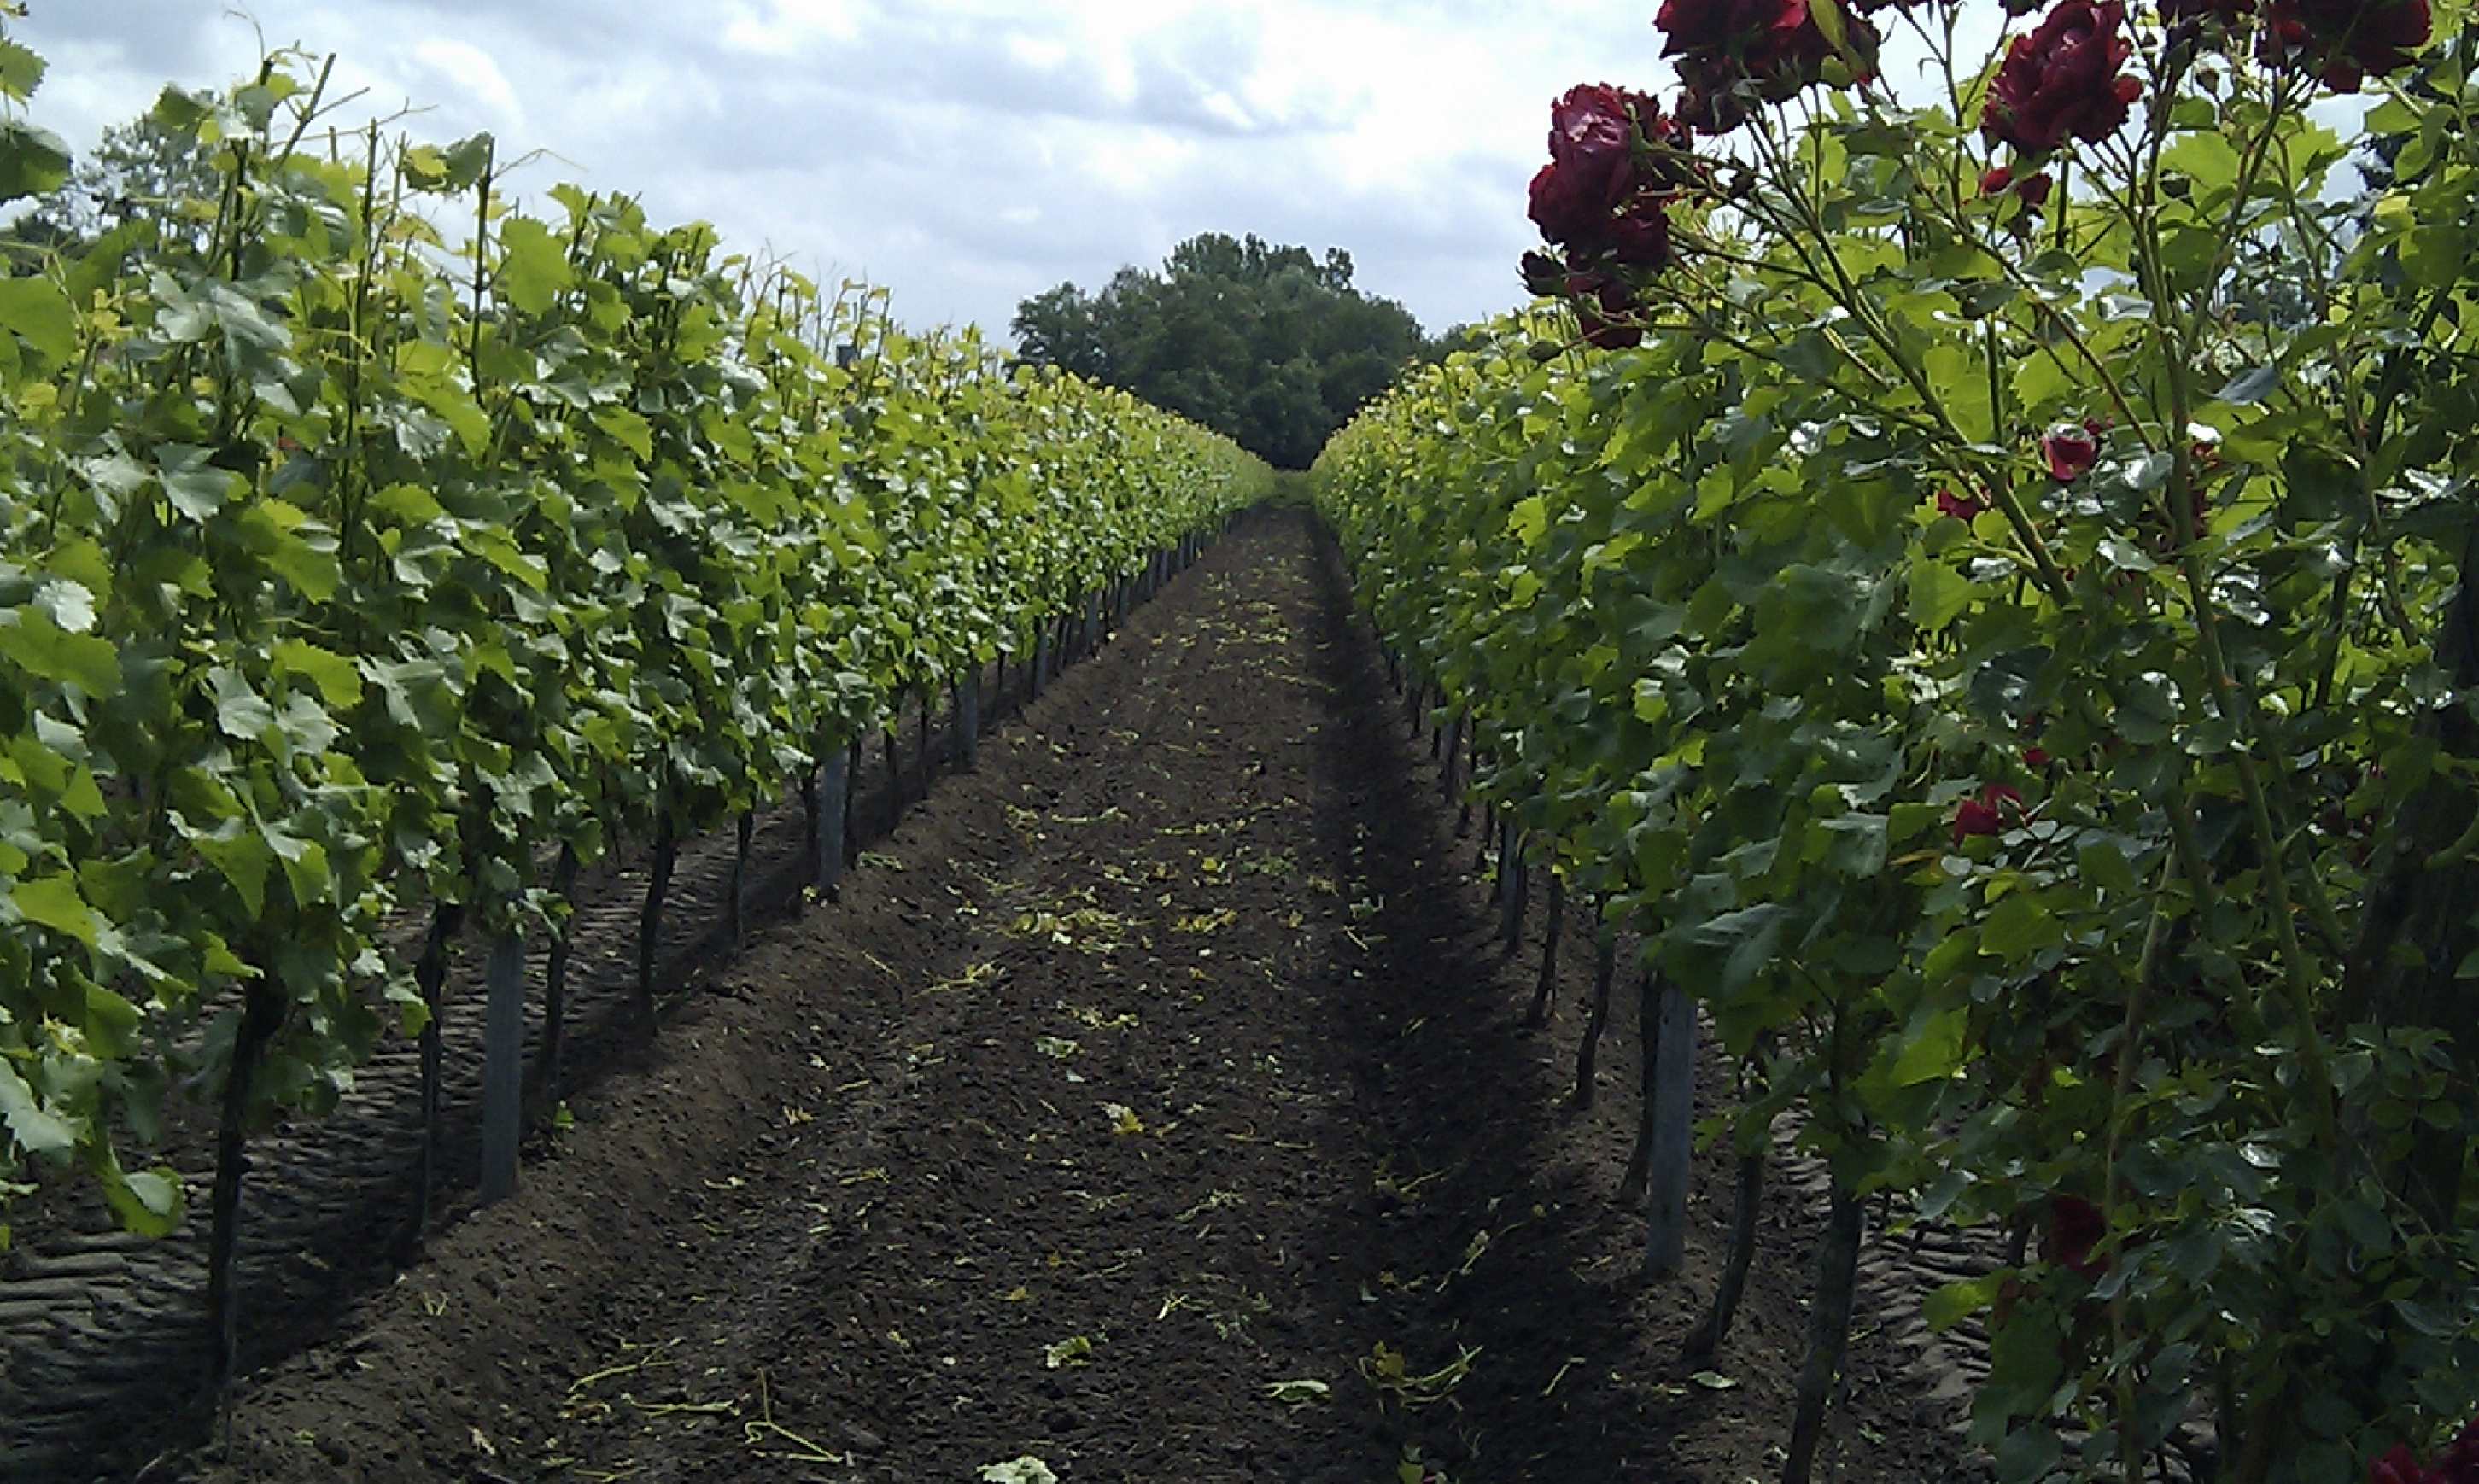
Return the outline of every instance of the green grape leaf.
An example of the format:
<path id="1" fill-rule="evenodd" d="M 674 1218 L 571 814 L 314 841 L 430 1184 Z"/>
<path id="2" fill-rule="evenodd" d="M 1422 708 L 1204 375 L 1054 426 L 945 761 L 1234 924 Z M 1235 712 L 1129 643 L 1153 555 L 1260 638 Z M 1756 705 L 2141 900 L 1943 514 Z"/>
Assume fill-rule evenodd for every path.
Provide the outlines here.
<path id="1" fill-rule="evenodd" d="M 39 54 L 16 41 L 0 37 L 0 92 L 20 103 L 30 100 L 45 76 L 48 64 Z"/>
<path id="2" fill-rule="evenodd" d="M 217 725 L 225 734 L 239 740 L 262 743 L 277 725 L 275 713 L 268 704 L 252 689 L 245 678 L 230 667 L 222 665 L 210 673 L 209 683 L 216 699 Z"/>
<path id="3" fill-rule="evenodd" d="M 501 257 L 497 283 L 498 291 L 521 312 L 534 317 L 546 314 L 574 280 L 565 246 L 543 222 L 524 217 L 511 217 L 500 225 Z"/>
<path id="4" fill-rule="evenodd" d="M 1929 1292 L 1923 1300 L 1923 1316 L 1930 1329 L 1940 1333 L 1949 1330 L 1994 1302 L 2004 1275 L 1992 1274 L 1974 1279 L 1948 1283 Z"/>
<path id="5" fill-rule="evenodd" d="M 93 628 L 97 620 L 93 594 L 82 583 L 65 579 L 57 579 L 40 584 L 36 593 L 36 604 L 44 611 L 63 631 L 69 634 L 83 634 Z"/>
<path id="6" fill-rule="evenodd" d="M 350 659 L 301 639 L 292 638 L 277 642 L 270 654 L 277 672 L 297 675 L 310 680 L 329 705 L 345 709 L 358 704 L 364 692 L 364 681 Z"/>
<path id="7" fill-rule="evenodd" d="M 79 1139 L 78 1126 L 42 1109 L 35 1091 L 9 1062 L 0 1059 L 0 1119 L 19 1145 L 30 1152 L 41 1155 L 60 1155 L 74 1148 Z"/>
<path id="8" fill-rule="evenodd" d="M 1930 1016 L 1908 1035 L 1893 1063 L 1892 1078 L 1896 1086 L 1908 1087 L 1949 1079 L 1965 1063 L 1968 1011 L 1955 1007 Z"/>
<path id="9" fill-rule="evenodd" d="M 262 832 L 237 820 L 228 820 L 212 832 L 185 831 L 192 845 L 221 873 L 239 895 L 246 911 L 254 918 L 265 910 L 266 883 L 273 856 Z"/>
<path id="10" fill-rule="evenodd" d="M 57 135 L 18 119 L 0 119 L 0 202 L 45 194 L 66 183 L 72 165 L 72 156 L 66 144 Z"/>
<path id="11" fill-rule="evenodd" d="M 177 1174 L 166 1165 L 132 1174 L 122 1170 L 115 1153 L 106 1146 L 92 1152 L 89 1162 L 108 1201 L 126 1229 L 147 1237 L 166 1237 L 179 1228 L 185 1215 L 185 1193 Z"/>
<path id="12" fill-rule="evenodd" d="M 243 483 L 240 474 L 211 464 L 212 450 L 188 445 L 165 444 L 156 450 L 158 473 L 167 499 L 178 511 L 194 522 L 205 523 L 220 512 Z"/>
<path id="13" fill-rule="evenodd" d="M 115 694 L 121 686 L 119 652 L 110 641 L 93 635 L 69 633 L 39 608 L 22 608 L 14 611 L 15 623 L 7 622 L 11 615 L 0 610 L 0 654 L 33 676 L 76 687 L 91 698 L 104 698 Z"/>
<path id="14" fill-rule="evenodd" d="M 1931 633 L 1946 628 L 1969 607 L 1976 595 L 1976 585 L 1942 562 L 1922 558 L 1911 564 L 1908 587 L 1909 610 L 1915 622 Z"/>
<path id="15" fill-rule="evenodd" d="M 0 279 L 0 323 L 42 358 L 59 365 L 74 361 L 79 351 L 79 318 L 64 287 L 39 274 Z"/>
<path id="16" fill-rule="evenodd" d="M 91 948 L 96 943 L 97 926 L 95 915 L 80 895 L 75 877 L 65 874 L 17 881 L 11 889 L 11 901 L 20 918 L 74 938 Z"/>

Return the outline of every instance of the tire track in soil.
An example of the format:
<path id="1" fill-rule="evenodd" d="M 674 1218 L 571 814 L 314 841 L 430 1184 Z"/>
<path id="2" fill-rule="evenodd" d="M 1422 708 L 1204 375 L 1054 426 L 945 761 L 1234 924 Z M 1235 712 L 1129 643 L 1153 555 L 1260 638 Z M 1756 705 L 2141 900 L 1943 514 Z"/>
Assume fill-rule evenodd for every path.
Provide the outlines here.
<path id="1" fill-rule="evenodd" d="M 1410 1446 L 1463 1484 L 1478 1480 L 1740 1480 L 1773 1473 L 1801 1347 L 1813 1210 L 1778 1189 L 1720 1390 L 1691 1382 L 1673 1358 L 1717 1271 L 1732 1184 L 1725 1157 L 1699 1157 L 1684 1278 L 1649 1286 L 1636 1275 L 1642 1217 L 1612 1203 L 1635 1114 L 1634 995 L 1619 994 L 1591 1116 L 1564 1111 L 1591 955 L 1569 950 L 1552 1029 L 1521 1033 L 1532 964 L 1500 956 L 1471 856 L 1394 706 L 1331 552 L 1297 515 L 1258 518 L 984 750 L 983 769 L 919 807 L 838 908 L 771 929 L 665 1040 L 659 1064 L 599 1087 L 515 1200 L 468 1220 L 337 1342 L 282 1365 L 244 1392 L 232 1453 L 190 1466 L 214 1479 L 972 1479 L 980 1466 L 1030 1452 L 1080 1480 L 1389 1480 Z M 1886 1336 L 1862 1336 L 1828 1453 L 1847 1481 L 1953 1473 L 1955 1449 Z M 1388 1398 L 1362 1371 L 1382 1343 L 1422 1376 L 1470 1358 L 1426 1406 Z M 1052 1369 L 1044 1349 L 1082 1339 L 1090 1355 Z M 1270 1389 L 1295 1380 L 1329 1389 L 1295 1406 Z"/>

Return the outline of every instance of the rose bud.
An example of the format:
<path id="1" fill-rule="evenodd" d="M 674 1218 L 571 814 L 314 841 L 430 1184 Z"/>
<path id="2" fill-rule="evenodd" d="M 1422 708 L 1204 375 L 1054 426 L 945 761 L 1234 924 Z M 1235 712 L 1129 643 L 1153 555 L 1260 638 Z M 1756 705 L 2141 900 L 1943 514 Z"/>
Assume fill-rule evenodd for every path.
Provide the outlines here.
<path id="1" fill-rule="evenodd" d="M 2061 483 L 2070 482 L 2092 468 L 2097 461 L 2099 450 L 2093 435 L 2083 431 L 2059 431 L 2044 436 L 2038 446 L 2054 479 Z"/>

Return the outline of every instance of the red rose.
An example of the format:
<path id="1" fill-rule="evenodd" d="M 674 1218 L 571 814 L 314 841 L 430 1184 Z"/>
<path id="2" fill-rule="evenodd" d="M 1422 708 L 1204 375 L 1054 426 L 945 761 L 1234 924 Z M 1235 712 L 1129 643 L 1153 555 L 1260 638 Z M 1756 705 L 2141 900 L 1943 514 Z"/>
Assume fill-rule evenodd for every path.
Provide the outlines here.
<path id="1" fill-rule="evenodd" d="M 2106 1215 L 2094 1203 L 2078 1196 L 2058 1195 L 2051 1197 L 2049 1226 L 2042 1242 L 2043 1259 L 2063 1266 L 2087 1279 L 2096 1278 L 2108 1268 L 2108 1260 L 2094 1257 L 2094 1249 L 2108 1233 Z"/>
<path id="2" fill-rule="evenodd" d="M 2437 1477 L 2420 1466 L 2407 1445 L 2398 1445 L 2370 1463 L 2368 1474 L 2368 1484 L 2438 1484 Z"/>
<path id="3" fill-rule="evenodd" d="M 1589 243 L 1605 227 L 1618 201 L 1611 193 L 1611 183 L 1585 169 L 1569 169 L 1554 162 L 1543 166 L 1530 184 L 1529 214 L 1546 241 L 1564 245 Z"/>
<path id="4" fill-rule="evenodd" d="M 1970 836 L 1992 836 L 2003 831 L 2005 810 L 2020 811 L 2022 797 L 2019 791 L 2006 784 L 1990 784 L 1982 787 L 1976 796 L 1965 799 L 1958 805 L 1953 824 L 1953 837 L 1956 846 Z"/>
<path id="5" fill-rule="evenodd" d="M 1693 163 L 1680 160 L 1691 144 L 1686 132 L 1648 96 L 1604 85 L 1579 85 L 1554 102 L 1548 141 L 1551 159 L 1533 179 L 1529 213 L 1547 240 L 1589 257 L 1610 252 L 1630 266 L 1663 267 L 1671 260 L 1667 201 L 1697 182 Z"/>
<path id="6" fill-rule="evenodd" d="M 2070 482 L 2094 466 L 2100 449 L 2091 434 L 2071 430 L 2061 430 L 2045 436 L 2040 440 L 2039 448 L 2054 478 L 2061 483 Z"/>
<path id="7" fill-rule="evenodd" d="M 1976 496 L 1958 495 L 1950 490 L 1939 490 L 1934 500 L 1943 515 L 1968 523 L 1991 507 L 1985 500 Z"/>
<path id="8" fill-rule="evenodd" d="M 2337 91 L 2356 92 L 2366 75 L 2383 75 L 2405 68 L 2431 36 L 2429 0 L 2272 0 L 2265 10 L 2261 52 L 2267 63 L 2313 72 Z"/>
<path id="9" fill-rule="evenodd" d="M 1812 53 L 1819 63 L 1830 48 L 1809 14 L 1807 0 L 1664 0 L 1653 23 L 1667 38 L 1663 56 L 1705 59 L 1739 58 L 1750 74 L 1764 79 L 1778 65 Z"/>
<path id="10" fill-rule="evenodd" d="M 1600 315 L 1589 302 L 1578 307 L 1585 342 L 1597 348 L 1606 349 L 1631 348 L 1641 345 L 1645 334 L 1642 327 L 1614 320 Z"/>
<path id="11" fill-rule="evenodd" d="M 1666 199 L 1641 194 L 1627 212 L 1615 219 L 1603 240 L 1614 260 L 1625 266 L 1660 268 L 1669 265 L 1673 256 Z"/>
<path id="12" fill-rule="evenodd" d="M 1588 240 L 1605 227 L 1611 214 L 1637 185 L 1632 155 L 1635 128 L 1629 108 L 1640 101 L 1649 115 L 1658 115 L 1648 97 L 1605 85 L 1576 85 L 1553 103 L 1548 143 L 1551 160 L 1535 177 L 1531 189 L 1531 217 L 1550 242 L 1566 244 Z"/>
<path id="13" fill-rule="evenodd" d="M 2048 153 L 2070 137 L 2099 143 L 2125 123 L 2130 105 L 2140 92 L 2139 82 L 2119 70 L 2132 55 L 2133 45 L 2123 33 L 2124 6 L 2115 0 L 2060 0 L 2031 34 L 2015 38 L 1991 84 L 1981 130 L 1991 141 L 2006 143 L 2031 156 Z"/>
<path id="14" fill-rule="evenodd" d="M 1654 23 L 1667 38 L 1663 56 L 1674 59 L 1683 89 L 1678 115 L 1707 132 L 1725 133 L 1747 120 L 1748 111 L 1741 86 L 1764 101 L 1782 102 L 1822 78 L 1824 63 L 1835 50 L 1811 16 L 1807 0 L 1665 0 Z M 1846 10 L 1843 20 L 1850 57 L 1860 73 L 1871 71 L 1878 44 L 1876 30 L 1863 16 Z"/>
<path id="15" fill-rule="evenodd" d="M 2046 768 L 2053 760 L 2053 755 L 2044 749 L 2034 746 L 2024 749 L 2022 755 L 2026 765 L 2035 770 Z"/>
<path id="16" fill-rule="evenodd" d="M 1626 348 L 1642 344 L 1644 329 L 1621 319 L 1632 308 L 1632 297 L 1627 285 L 1611 273 L 1595 271 L 1569 274 L 1567 292 L 1573 300 L 1586 343 L 1604 349 Z"/>
<path id="17" fill-rule="evenodd" d="M 2049 172 L 2041 171 L 2017 179 L 2009 167 L 1998 165 L 1985 171 L 1980 182 L 1981 194 L 1987 196 L 2008 192 L 2027 205 L 2035 209 L 2044 204 L 2053 189 L 2054 181 Z"/>
<path id="18" fill-rule="evenodd" d="M 1635 131 L 1629 109 L 1640 104 L 1648 114 L 1658 112 L 1648 96 L 1605 84 L 1576 85 L 1553 103 L 1548 146 L 1552 161 L 1561 166 L 1583 166 L 1607 174 L 1629 164 Z"/>

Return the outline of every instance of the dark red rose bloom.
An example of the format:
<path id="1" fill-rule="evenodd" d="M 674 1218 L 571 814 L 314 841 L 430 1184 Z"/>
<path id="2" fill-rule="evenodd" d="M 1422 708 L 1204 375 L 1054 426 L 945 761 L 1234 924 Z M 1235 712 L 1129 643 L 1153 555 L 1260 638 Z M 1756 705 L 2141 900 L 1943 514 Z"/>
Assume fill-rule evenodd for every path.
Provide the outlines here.
<path id="1" fill-rule="evenodd" d="M 2053 755 L 2044 749 L 2034 746 L 2025 749 L 2022 755 L 2026 765 L 2033 769 L 2043 769 L 2053 761 Z"/>
<path id="2" fill-rule="evenodd" d="M 1579 318 L 1583 330 L 1583 338 L 1587 344 L 1600 349 L 1620 349 L 1636 347 L 1642 344 L 1645 333 L 1641 326 L 1619 321 L 1603 317 L 1589 301 L 1579 306 Z"/>
<path id="3" fill-rule="evenodd" d="M 1783 63 L 1812 54 L 1819 63 L 1830 48 L 1809 13 L 1807 0 L 1664 0 L 1653 23 L 1665 36 L 1664 57 L 1738 58 L 1751 76 L 1766 77 Z"/>
<path id="4" fill-rule="evenodd" d="M 2098 1277 L 2108 1267 L 2108 1260 L 2094 1257 L 2094 1250 L 2108 1231 L 2106 1216 L 2097 1205 L 2079 1196 L 2057 1195 L 2051 1197 L 2049 1225 L 2042 1243 L 2042 1254 L 2045 1260 L 2061 1265 L 2088 1279 Z"/>
<path id="5" fill-rule="evenodd" d="M 2010 167 L 1999 166 L 1988 169 L 1981 179 L 1980 188 L 1983 197 L 2008 192 L 2027 205 L 2035 209 L 2043 205 L 2050 194 L 2054 184 L 2052 176 L 2046 171 L 2039 171 L 2017 179 Z"/>
<path id="6" fill-rule="evenodd" d="M 1749 95 L 1780 103 L 1822 78 L 1824 64 L 1835 49 L 1815 23 L 1807 0 L 1665 0 L 1654 22 L 1666 38 L 1663 56 L 1674 59 L 1683 90 L 1678 110 L 1680 117 L 1708 133 L 1725 133 L 1747 120 Z M 1879 38 L 1864 15 L 1847 8 L 1842 21 L 1854 72 L 1872 75 Z"/>
<path id="7" fill-rule="evenodd" d="M 1946 516 L 1968 523 L 1991 508 L 1987 501 L 1976 496 L 1959 495 L 1950 490 L 1940 490 L 1935 497 L 1937 507 Z"/>
<path id="8" fill-rule="evenodd" d="M 2366 75 L 2383 75 L 2405 68 L 2430 38 L 2432 21 L 2428 0 L 2271 0 L 2265 10 L 2262 52 L 2267 63 L 2313 72 L 2337 91 L 2356 92 Z"/>
<path id="9" fill-rule="evenodd" d="M 1618 263 L 1628 267 L 1665 267 L 1674 259 L 1666 199 L 1641 194 L 1627 212 L 1615 219 L 1604 238 L 1605 246 Z"/>
<path id="10" fill-rule="evenodd" d="M 1646 116 L 1657 115 L 1658 109 L 1648 95 L 1603 84 L 1577 85 L 1553 102 L 1548 146 L 1552 161 L 1561 166 L 1587 167 L 1606 173 L 1629 164 L 1634 135 L 1634 121 L 1630 112 L 1640 107 Z"/>
<path id="11" fill-rule="evenodd" d="M 2095 439 L 2101 438 L 2114 426 L 2113 419 L 2104 416 L 2085 418 L 2081 424 L 2088 435 Z"/>
<path id="12" fill-rule="evenodd" d="M 2438 1477 L 2420 1466 L 2407 1445 L 2398 1445 L 2370 1463 L 2368 1474 L 2368 1484 L 2437 1484 Z"/>
<path id="13" fill-rule="evenodd" d="M 1638 185 L 1633 160 L 1635 123 L 1630 109 L 1640 104 L 1648 118 L 1659 115 L 1649 97 L 1605 85 L 1577 85 L 1553 103 L 1548 144 L 1551 160 L 1533 179 L 1530 194 L 1531 217 L 1548 241 L 1565 245 L 1588 241 L 1604 228 L 1611 215 Z"/>
<path id="14" fill-rule="evenodd" d="M 1641 327 L 1623 320 L 1633 305 L 1628 286 L 1614 274 L 1598 271 L 1570 273 L 1566 286 L 1577 313 L 1585 342 L 1602 349 L 1626 348 L 1640 345 L 1645 335 Z"/>
<path id="15" fill-rule="evenodd" d="M 1566 267 L 1556 258 L 1546 253 L 1533 251 L 1523 254 L 1520 266 L 1521 279 L 1527 291 L 1537 295 L 1554 295 L 1562 290 Z"/>
<path id="16" fill-rule="evenodd" d="M 2040 439 L 2039 448 L 2053 477 L 2059 482 L 2070 482 L 2090 469 L 2097 461 L 2099 450 L 2094 436 L 2086 432 L 2060 430 Z"/>
<path id="17" fill-rule="evenodd" d="M 1580 85 L 1553 103 L 1549 163 L 1533 178 L 1529 213 L 1546 239 L 1588 259 L 1609 253 L 1629 266 L 1664 267 L 1671 259 L 1667 201 L 1700 183 L 1700 171 L 1685 156 L 1692 143 L 1688 133 L 1648 95 L 1601 85 Z"/>
<path id="18" fill-rule="evenodd" d="M 1982 787 L 1977 795 L 1959 802 L 1953 824 L 1953 837 L 1956 846 L 1970 836 L 1990 836 L 2002 832 L 2006 811 L 2020 811 L 2023 799 L 2019 791 L 2006 784 L 1990 784 Z"/>
<path id="19" fill-rule="evenodd" d="M 2032 156 L 2045 154 L 2071 138 L 2098 143 L 2124 124 L 2141 85 L 2121 69 L 2134 50 L 2123 30 L 2124 6 L 2114 0 L 2060 0 L 2030 34 L 2015 38 L 1991 84 L 1982 122 L 1983 136 Z"/>
<path id="20" fill-rule="evenodd" d="M 1569 170 L 1554 162 L 1543 166 L 1530 184 L 1529 214 L 1546 241 L 1563 245 L 1589 243 L 1606 225 L 1617 203 L 1609 181 L 1597 179 L 1588 170 Z"/>

